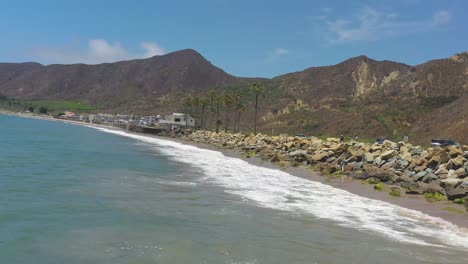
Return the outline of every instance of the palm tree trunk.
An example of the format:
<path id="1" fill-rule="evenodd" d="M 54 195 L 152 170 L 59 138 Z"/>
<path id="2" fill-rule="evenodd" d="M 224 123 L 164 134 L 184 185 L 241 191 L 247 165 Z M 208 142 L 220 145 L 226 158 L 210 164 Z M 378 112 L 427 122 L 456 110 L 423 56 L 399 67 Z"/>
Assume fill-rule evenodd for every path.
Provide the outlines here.
<path id="1" fill-rule="evenodd" d="M 238 113 L 237 119 L 237 123 L 236 132 L 239 132 L 240 131 L 240 127 L 241 113 L 243 111 L 239 110 Z"/>
<path id="2" fill-rule="evenodd" d="M 258 91 L 255 96 L 255 109 L 254 124 L 254 133 L 256 136 L 257 132 L 257 114 L 258 98 Z"/>
<path id="3" fill-rule="evenodd" d="M 230 108 L 226 107 L 225 112 L 225 132 L 229 131 L 228 130 L 228 119 L 229 109 Z"/>
<path id="4" fill-rule="evenodd" d="M 204 121 L 205 113 L 205 107 L 203 104 L 202 108 L 201 123 L 201 129 L 204 129 L 204 125 L 205 119 Z"/>
<path id="5" fill-rule="evenodd" d="M 215 121 L 216 133 L 220 132 L 219 131 L 219 121 L 218 123 L 219 119 L 219 101 L 216 106 L 216 119 Z"/>
<path id="6" fill-rule="evenodd" d="M 209 124 L 209 130 L 212 130 L 213 128 L 213 121 L 215 112 L 214 111 L 213 104 L 213 100 L 211 100 L 210 104 L 210 108 L 211 116 Z"/>
<path id="7" fill-rule="evenodd" d="M 237 128 L 237 116 L 235 112 L 234 112 L 233 131 L 236 132 Z"/>
<path id="8" fill-rule="evenodd" d="M 185 114 L 184 112 L 185 117 L 184 115 L 185 121 L 185 129 L 189 128 L 188 127 L 188 121 L 187 114 L 188 110 L 187 112 L 187 108 L 186 106 L 184 110 Z"/>

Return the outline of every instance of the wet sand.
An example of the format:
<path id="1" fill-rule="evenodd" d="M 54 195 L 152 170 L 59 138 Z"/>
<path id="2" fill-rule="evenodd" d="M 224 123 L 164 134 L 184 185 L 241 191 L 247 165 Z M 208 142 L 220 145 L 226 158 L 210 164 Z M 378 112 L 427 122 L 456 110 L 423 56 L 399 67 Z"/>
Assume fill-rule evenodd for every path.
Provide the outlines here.
<path id="1" fill-rule="evenodd" d="M 157 136 L 148 134 L 143 134 L 126 131 L 122 129 L 110 126 L 85 123 L 76 121 L 64 120 L 35 116 L 25 115 L 19 115 L 11 113 L 3 113 L 5 114 L 14 115 L 27 118 L 31 118 L 62 122 L 77 125 L 99 127 L 117 130 L 126 132 L 160 139 L 169 140 L 206 149 L 218 151 L 222 152 L 225 156 L 243 159 L 253 165 L 274 169 L 282 170 L 292 175 L 310 180 L 315 181 L 341 189 L 360 196 L 383 201 L 406 208 L 419 211 L 434 217 L 438 217 L 461 227 L 468 229 L 468 213 L 463 206 L 448 201 L 434 202 L 434 203 L 426 201 L 422 195 L 407 195 L 403 193 L 401 197 L 395 197 L 388 194 L 388 190 L 380 192 L 373 189 L 373 185 L 371 185 L 359 180 L 355 180 L 348 177 L 341 179 L 334 177 L 321 176 L 319 172 L 313 171 L 309 168 L 305 166 L 282 168 L 271 162 L 262 160 L 258 157 L 242 158 L 242 153 L 234 150 L 217 147 L 213 145 L 174 138 Z M 447 210 L 448 207 L 457 209 L 464 213 L 459 213 Z"/>

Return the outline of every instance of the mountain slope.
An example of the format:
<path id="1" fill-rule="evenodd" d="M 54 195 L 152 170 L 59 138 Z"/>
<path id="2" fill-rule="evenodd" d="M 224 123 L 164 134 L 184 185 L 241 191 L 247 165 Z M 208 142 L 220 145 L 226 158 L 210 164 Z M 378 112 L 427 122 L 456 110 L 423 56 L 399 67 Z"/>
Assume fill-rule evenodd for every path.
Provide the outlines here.
<path id="1" fill-rule="evenodd" d="M 430 121 L 435 113 L 441 120 L 468 120 L 461 113 L 468 107 L 462 103 L 457 103 L 456 111 L 451 111 L 451 103 L 458 100 L 468 94 L 468 53 L 461 53 L 446 59 L 435 60 L 416 66 L 411 66 L 388 61 L 376 61 L 363 56 L 356 57 L 332 66 L 310 68 L 303 71 L 279 76 L 270 81 L 269 87 L 286 91 L 288 100 L 283 99 L 283 103 L 277 104 L 264 114 L 261 125 L 267 131 L 273 131 L 293 133 L 308 133 L 318 135 L 338 135 L 343 134 L 354 137 L 386 137 L 398 140 L 409 134 L 417 143 L 426 143 L 438 134 L 442 137 L 451 137 L 468 142 L 468 138 L 460 135 L 468 134 L 468 127 L 460 126 L 445 133 L 438 133 L 439 124 Z M 425 134 L 416 128 L 424 124 L 431 129 Z M 452 127 L 451 122 L 442 122 L 446 125 L 443 129 Z"/>
<path id="2" fill-rule="evenodd" d="M 182 50 L 167 55 L 153 57 L 148 59 L 127 61 L 94 65 L 77 64 L 69 65 L 54 65 L 34 67 L 27 71 L 5 71 L 0 77 L 0 92 L 8 96 L 31 99 L 74 100 L 96 105 L 103 109 L 129 109 L 133 111 L 147 111 L 157 109 L 166 100 L 192 93 L 197 93 L 208 87 L 217 87 L 240 81 L 234 77 L 215 67 L 194 50 Z"/>
<path id="3" fill-rule="evenodd" d="M 45 66 L 35 63 L 16 64 L 12 63 L 0 64 L 0 93 L 10 97 L 27 99 L 68 100 L 87 103 L 98 107 L 102 112 L 163 113 L 182 110 L 181 99 L 188 95 L 206 95 L 210 89 L 217 89 L 218 94 L 240 90 L 247 108 L 242 115 L 242 130 L 252 129 L 253 113 L 253 95 L 248 89 L 254 81 L 264 82 L 265 89 L 260 99 L 259 126 L 260 131 L 278 133 L 302 133 L 316 135 L 345 135 L 371 138 L 382 136 L 398 140 L 404 135 L 408 135 L 418 143 L 427 143 L 431 137 L 453 138 L 468 143 L 467 108 L 468 98 L 468 53 L 457 54 L 449 58 L 430 61 L 416 66 L 412 66 L 390 61 L 377 61 L 364 56 L 355 57 L 335 65 L 309 68 L 302 71 L 283 75 L 270 79 L 259 79 L 235 77 L 214 66 L 196 51 L 188 49 L 146 59 L 91 65 L 78 64 Z M 228 116 L 232 123 L 236 116 L 231 109 Z"/>

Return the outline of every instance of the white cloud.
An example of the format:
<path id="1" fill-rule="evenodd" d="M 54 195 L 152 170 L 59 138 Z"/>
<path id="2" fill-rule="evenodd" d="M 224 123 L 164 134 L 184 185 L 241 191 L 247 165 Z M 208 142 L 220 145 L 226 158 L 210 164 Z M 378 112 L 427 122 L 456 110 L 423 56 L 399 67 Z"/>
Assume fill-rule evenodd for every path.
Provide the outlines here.
<path id="1" fill-rule="evenodd" d="M 141 53 L 131 53 L 118 42 L 111 43 L 103 39 L 92 39 L 88 41 L 88 47 L 84 50 L 79 50 L 55 48 L 42 48 L 33 50 L 33 54 L 40 60 L 44 60 L 50 63 L 84 63 L 91 64 L 106 63 L 126 60 L 148 58 L 157 55 L 162 55 L 167 52 L 156 43 L 150 42 L 143 42 L 139 45 L 142 50 Z"/>
<path id="2" fill-rule="evenodd" d="M 146 57 L 150 57 L 158 55 L 162 55 L 166 53 L 166 51 L 156 43 L 150 42 L 142 42 L 140 45 L 140 47 L 146 51 L 144 55 L 142 56 Z"/>
<path id="3" fill-rule="evenodd" d="M 368 7 L 364 7 L 354 16 L 350 18 L 345 18 L 331 19 L 327 16 L 322 23 L 325 23 L 327 35 L 330 43 L 346 43 L 358 41 L 371 41 L 413 33 L 420 32 L 429 32 L 440 28 L 450 22 L 450 15 L 448 11 L 442 10 L 435 13 L 431 19 L 421 20 L 400 20 L 398 13 L 387 13 Z"/>
<path id="4" fill-rule="evenodd" d="M 289 53 L 289 50 L 288 50 L 284 48 L 276 48 L 274 52 L 276 56 L 277 55 L 280 56 L 285 55 Z"/>
<path id="5" fill-rule="evenodd" d="M 433 23 L 435 26 L 439 26 L 448 24 L 450 22 L 451 18 L 451 17 L 448 11 L 444 10 L 443 10 L 436 12 L 433 17 Z"/>

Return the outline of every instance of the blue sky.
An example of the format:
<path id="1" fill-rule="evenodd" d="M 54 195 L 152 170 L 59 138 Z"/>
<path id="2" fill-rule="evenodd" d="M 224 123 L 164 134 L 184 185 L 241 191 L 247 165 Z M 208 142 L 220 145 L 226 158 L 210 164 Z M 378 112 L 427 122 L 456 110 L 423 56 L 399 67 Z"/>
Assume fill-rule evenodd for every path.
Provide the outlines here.
<path id="1" fill-rule="evenodd" d="M 59 63 L 100 63 L 159 55 L 185 48 L 194 48 L 215 65 L 234 75 L 270 77 L 311 67 L 335 64 L 348 58 L 363 55 L 380 60 L 392 60 L 414 65 L 432 59 L 445 57 L 468 50 L 468 1 L 460 0 L 445 1 L 431 0 L 317 1 L 234 0 L 164 1 L 106 1 L 102 0 L 58 1 L 6 1 L 0 0 L 0 62 L 36 61 L 44 64 Z"/>

